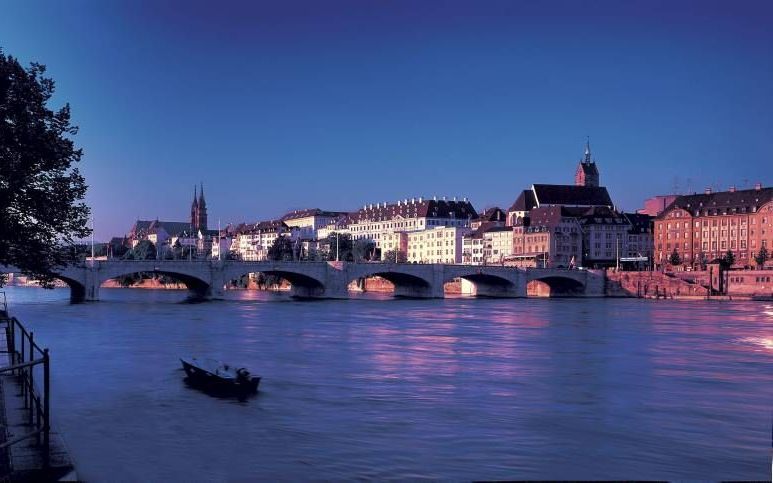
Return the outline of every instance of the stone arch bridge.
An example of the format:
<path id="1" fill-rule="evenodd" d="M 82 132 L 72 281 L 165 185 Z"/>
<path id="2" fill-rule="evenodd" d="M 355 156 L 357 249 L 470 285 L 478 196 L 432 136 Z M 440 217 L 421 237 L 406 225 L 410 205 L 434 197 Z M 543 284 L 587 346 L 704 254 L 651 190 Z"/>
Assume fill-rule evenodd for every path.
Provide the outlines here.
<path id="1" fill-rule="evenodd" d="M 524 269 L 512 267 L 439 264 L 260 261 L 256 262 L 234 261 L 216 261 L 107 260 L 88 262 L 79 266 L 69 266 L 57 271 L 54 275 L 70 285 L 72 302 L 93 301 L 99 300 L 100 286 L 107 280 L 140 272 L 155 273 L 168 276 L 184 283 L 194 296 L 206 299 L 221 299 L 230 280 L 236 280 L 249 273 L 259 272 L 278 276 L 290 282 L 293 296 L 305 298 L 349 298 L 348 285 L 358 279 L 379 276 L 394 284 L 396 296 L 423 298 L 444 298 L 444 283 L 460 278 L 469 288 L 472 295 L 494 297 L 527 297 L 527 284 L 538 280 L 549 296 L 599 297 L 604 295 L 605 277 L 602 271 L 557 269 Z"/>

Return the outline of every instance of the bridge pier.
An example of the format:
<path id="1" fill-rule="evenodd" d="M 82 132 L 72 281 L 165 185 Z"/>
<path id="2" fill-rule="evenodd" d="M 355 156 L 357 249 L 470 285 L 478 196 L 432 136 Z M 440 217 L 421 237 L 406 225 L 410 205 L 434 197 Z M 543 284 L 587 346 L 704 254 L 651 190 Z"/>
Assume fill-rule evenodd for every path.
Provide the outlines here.
<path id="1" fill-rule="evenodd" d="M 71 287 L 71 300 L 73 303 L 77 303 L 85 301 L 90 302 L 99 301 L 100 297 L 100 288 L 101 284 L 99 279 L 98 272 L 92 267 L 87 267 L 85 270 L 85 281 L 84 286 L 85 292 L 81 300 L 73 300 L 73 295 L 76 295 L 76 290 Z"/>

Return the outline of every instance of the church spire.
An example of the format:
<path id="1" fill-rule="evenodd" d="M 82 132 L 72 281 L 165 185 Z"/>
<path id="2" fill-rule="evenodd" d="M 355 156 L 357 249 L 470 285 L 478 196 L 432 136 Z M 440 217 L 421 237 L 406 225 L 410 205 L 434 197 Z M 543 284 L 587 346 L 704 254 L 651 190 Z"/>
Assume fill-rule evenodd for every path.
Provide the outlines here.
<path id="1" fill-rule="evenodd" d="M 194 196 L 192 204 L 192 207 L 197 207 L 198 205 L 198 196 L 197 187 L 198 186 L 194 185 Z"/>
<path id="2" fill-rule="evenodd" d="M 201 182 L 201 186 L 199 194 L 199 205 L 200 207 L 204 207 L 206 204 L 204 198 L 204 193 L 203 182 Z"/>
<path id="3" fill-rule="evenodd" d="M 589 141 L 589 136 L 586 136 L 586 142 L 584 155 L 584 161 L 587 165 L 588 164 L 592 163 L 591 155 L 591 151 Z"/>
<path id="4" fill-rule="evenodd" d="M 600 186 L 599 172 L 595 162 L 591 156 L 589 137 L 586 137 L 584 156 L 579 162 L 575 174 L 575 185 L 582 186 L 596 187 Z"/>

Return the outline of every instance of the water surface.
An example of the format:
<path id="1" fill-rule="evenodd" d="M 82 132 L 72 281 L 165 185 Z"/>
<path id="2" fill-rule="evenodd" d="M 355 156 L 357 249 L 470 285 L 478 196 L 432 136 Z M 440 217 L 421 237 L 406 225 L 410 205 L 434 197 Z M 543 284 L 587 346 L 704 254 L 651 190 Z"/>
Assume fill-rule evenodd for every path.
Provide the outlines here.
<path id="1" fill-rule="evenodd" d="M 103 288 L 101 303 L 67 305 L 69 291 L 8 287 L 11 312 L 35 331 L 36 340 L 52 350 L 54 424 L 63 432 L 81 477 L 89 481 L 197 481 L 254 479 L 629 479 L 761 479 L 770 477 L 771 407 L 773 392 L 773 304 L 761 302 L 693 302 L 593 299 L 538 300 L 508 299 L 382 300 L 378 297 L 343 301 L 298 302 L 274 293 L 230 292 L 228 301 L 183 305 L 184 292 Z M 264 377 L 259 395 L 244 401 L 214 398 L 184 384 L 178 356 L 214 357 L 247 366 Z"/>

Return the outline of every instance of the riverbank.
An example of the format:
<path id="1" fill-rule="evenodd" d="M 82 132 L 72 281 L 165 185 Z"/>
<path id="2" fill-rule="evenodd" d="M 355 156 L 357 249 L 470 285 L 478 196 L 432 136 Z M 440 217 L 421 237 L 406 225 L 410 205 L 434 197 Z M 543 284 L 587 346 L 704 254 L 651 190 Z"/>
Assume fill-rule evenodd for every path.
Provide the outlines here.
<path id="1" fill-rule="evenodd" d="M 0 372 L 0 444 L 9 443 L 8 447 L 0 449 L 0 481 L 79 481 L 72 460 L 61 436 L 50 423 L 50 430 L 46 432 L 45 413 L 53 407 L 47 402 L 49 395 L 44 392 L 50 390 L 49 382 L 39 380 L 41 366 L 49 363 L 42 351 L 33 344 L 32 338 L 15 319 L 9 319 L 5 313 L 0 322 L 6 337 L 0 337 L 0 351 L 7 354 L 5 367 L 19 365 L 21 360 L 33 362 L 29 352 L 35 347 L 37 369 L 30 373 L 30 366 L 16 372 Z M 19 353 L 17 347 L 21 346 L 28 347 L 27 354 Z M 48 436 L 49 446 L 44 445 Z M 47 368 L 42 377 L 49 373 Z"/>

